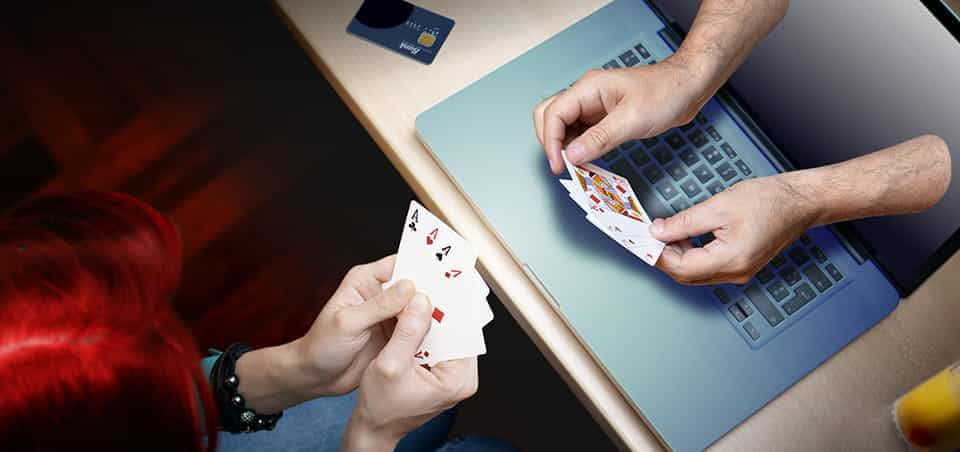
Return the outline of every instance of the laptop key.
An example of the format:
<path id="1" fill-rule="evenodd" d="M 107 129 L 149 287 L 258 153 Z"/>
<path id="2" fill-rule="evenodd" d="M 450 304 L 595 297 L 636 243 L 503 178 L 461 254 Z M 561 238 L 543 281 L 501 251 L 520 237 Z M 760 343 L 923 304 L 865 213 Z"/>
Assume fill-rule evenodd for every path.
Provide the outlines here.
<path id="1" fill-rule="evenodd" d="M 716 171 L 721 177 L 724 181 L 728 181 L 736 177 L 737 173 L 736 171 L 729 162 L 725 162 L 720 165 L 716 167 Z"/>
<path id="2" fill-rule="evenodd" d="M 700 204 L 709 199 L 707 196 L 700 196 L 692 201 L 694 205 Z"/>
<path id="3" fill-rule="evenodd" d="M 615 60 L 611 60 L 602 66 L 603 69 L 615 69 L 623 67 Z"/>
<path id="4" fill-rule="evenodd" d="M 689 178 L 680 184 L 682 189 L 688 198 L 694 199 L 694 197 L 702 192 L 700 185 L 696 183 L 696 182 L 693 178 Z"/>
<path id="5" fill-rule="evenodd" d="M 674 163 L 666 167 L 667 174 L 670 174 L 673 179 L 678 182 L 682 179 L 686 177 L 688 173 L 682 163 L 678 162 L 674 162 Z"/>
<path id="6" fill-rule="evenodd" d="M 808 277 L 813 284 L 820 292 L 824 292 L 834 284 L 823 273 L 815 263 L 803 269 L 804 274 Z"/>
<path id="7" fill-rule="evenodd" d="M 738 155 L 734 149 L 733 150 L 732 146 L 727 143 L 722 143 L 721 148 L 726 154 L 729 158 L 736 158 Z"/>
<path id="8" fill-rule="evenodd" d="M 691 121 L 689 123 L 679 126 L 679 129 L 684 132 L 687 132 L 696 127 L 695 123 Z"/>
<path id="9" fill-rule="evenodd" d="M 683 162 L 688 166 L 691 167 L 695 164 L 700 160 L 698 154 L 689 148 L 679 152 L 678 155 Z"/>
<path id="10" fill-rule="evenodd" d="M 637 145 L 637 141 L 635 140 L 629 140 L 625 142 L 620 144 L 619 148 L 624 151 L 629 151 L 629 150 Z"/>
<path id="11" fill-rule="evenodd" d="M 602 156 L 602 160 L 605 162 L 609 163 L 615 160 L 619 157 L 620 153 L 617 150 L 613 150 Z"/>
<path id="12" fill-rule="evenodd" d="M 687 136 L 688 138 L 696 147 L 700 148 L 709 143 L 708 139 L 705 135 L 703 131 L 698 130 Z"/>
<path id="13" fill-rule="evenodd" d="M 719 301 L 723 304 L 728 304 L 731 300 L 729 295 L 723 287 L 716 287 L 713 289 L 713 293 Z"/>
<path id="14" fill-rule="evenodd" d="M 711 126 L 706 128 L 707 133 L 708 133 L 713 140 L 718 142 L 723 140 L 721 136 L 714 127 Z"/>
<path id="15" fill-rule="evenodd" d="M 625 66 L 630 67 L 637 65 L 640 61 L 640 60 L 633 51 L 629 50 L 618 56 Z"/>
<path id="16" fill-rule="evenodd" d="M 791 315 L 801 308 L 816 297 L 816 292 L 807 283 L 803 283 L 795 289 L 795 296 L 784 303 L 782 306 L 787 313 Z"/>
<path id="17" fill-rule="evenodd" d="M 664 198 L 668 201 L 677 196 L 679 193 L 676 187 L 671 183 L 671 182 L 667 181 L 663 184 L 658 186 L 657 189 Z"/>
<path id="18" fill-rule="evenodd" d="M 843 275 L 835 265 L 831 264 L 827 264 L 825 268 L 832 278 L 837 282 L 841 281 L 843 279 Z"/>
<path id="19" fill-rule="evenodd" d="M 802 234 L 800 238 L 801 243 L 802 243 L 807 246 L 810 246 L 812 243 L 812 239 L 806 234 Z"/>
<path id="20" fill-rule="evenodd" d="M 799 294 L 797 294 L 782 304 L 782 307 L 787 314 L 791 315 L 807 304 L 811 300 L 806 298 Z"/>
<path id="21" fill-rule="evenodd" d="M 783 315 L 779 311 L 773 304 L 762 289 L 757 284 L 752 284 L 745 289 L 745 294 L 750 300 L 759 312 L 765 319 L 771 327 L 775 327 L 781 323 L 784 319 Z"/>
<path id="22" fill-rule="evenodd" d="M 736 301 L 736 303 L 740 308 L 743 313 L 748 317 L 754 313 L 753 308 L 750 306 L 751 305 L 741 298 Z"/>
<path id="23" fill-rule="evenodd" d="M 784 282 L 779 280 L 767 287 L 768 292 L 772 295 L 777 302 L 779 302 L 786 298 L 790 294 L 789 290 Z"/>
<path id="24" fill-rule="evenodd" d="M 734 317 L 738 322 L 743 322 L 747 317 L 745 313 L 743 312 L 738 304 L 733 304 L 729 306 L 728 310 Z"/>
<path id="25" fill-rule="evenodd" d="M 664 138 L 670 146 L 674 149 L 679 149 L 685 145 L 685 141 L 682 136 L 678 133 L 674 132 Z"/>
<path id="26" fill-rule="evenodd" d="M 634 48 L 641 57 L 645 59 L 649 58 L 651 55 L 647 49 L 641 44 L 637 44 Z"/>
<path id="27" fill-rule="evenodd" d="M 801 266 L 809 261 L 810 257 L 803 248 L 799 247 L 795 247 L 788 252 L 788 254 L 793 261 L 799 266 Z"/>
<path id="28" fill-rule="evenodd" d="M 719 181 L 716 181 L 711 184 L 707 186 L 707 190 L 712 194 L 715 195 L 721 192 L 725 189 L 724 185 Z"/>
<path id="29" fill-rule="evenodd" d="M 777 256 L 772 259 L 771 264 L 776 268 L 782 267 L 783 265 L 787 263 L 786 259 L 782 254 L 778 254 Z"/>
<path id="30" fill-rule="evenodd" d="M 706 183 L 711 180 L 714 176 L 710 169 L 705 165 L 701 165 L 693 170 L 693 173 L 701 183 Z"/>
<path id="31" fill-rule="evenodd" d="M 750 168 L 746 163 L 741 160 L 736 160 L 735 164 L 739 169 L 744 176 L 748 176 L 752 174 L 752 170 Z"/>
<path id="32" fill-rule="evenodd" d="M 690 207 L 691 205 L 686 199 L 681 197 L 672 203 L 671 206 L 674 210 L 677 213 Z"/>
<path id="33" fill-rule="evenodd" d="M 796 293 L 800 295 L 809 301 L 815 298 L 817 294 L 810 286 L 808 283 L 804 282 L 795 289 Z"/>
<path id="34" fill-rule="evenodd" d="M 761 284 L 766 284 L 775 278 L 774 273 L 770 271 L 768 267 L 763 267 L 756 275 L 756 277 Z"/>
<path id="35" fill-rule="evenodd" d="M 661 145 L 651 151 L 651 153 L 661 165 L 665 165 L 673 159 L 673 152 L 666 145 Z"/>
<path id="36" fill-rule="evenodd" d="M 673 215 L 673 212 L 661 202 L 654 191 L 625 159 L 620 159 L 609 166 L 614 172 L 627 179 L 637 196 L 637 200 L 652 218 L 665 218 Z"/>
<path id="37" fill-rule="evenodd" d="M 700 152 L 706 161 L 707 160 L 711 165 L 715 164 L 723 159 L 723 155 L 713 146 L 710 146 L 707 148 Z"/>
<path id="38" fill-rule="evenodd" d="M 644 139 L 641 141 L 645 147 L 649 148 L 653 148 L 655 146 L 659 143 L 659 139 L 656 137 L 652 137 L 650 138 Z"/>
<path id="39" fill-rule="evenodd" d="M 752 340 L 756 341 L 760 337 L 760 333 L 750 321 L 743 323 L 743 327 Z"/>
<path id="40" fill-rule="evenodd" d="M 786 269 L 780 273 L 781 277 L 791 286 L 796 284 L 802 280 L 802 277 L 795 267 L 790 266 Z"/>
<path id="41" fill-rule="evenodd" d="M 823 251 L 819 248 L 819 247 L 815 246 L 810 249 L 811 253 L 817 261 L 821 263 L 825 263 L 827 261 L 827 257 Z"/>
<path id="42" fill-rule="evenodd" d="M 647 153 L 640 149 L 635 149 L 630 155 L 631 158 L 638 167 L 642 167 L 651 161 L 650 157 Z"/>
<path id="43" fill-rule="evenodd" d="M 652 163 L 643 169 L 643 173 L 647 178 L 651 184 L 655 184 L 664 178 L 665 176 L 664 172 L 660 168 L 660 167 Z"/>

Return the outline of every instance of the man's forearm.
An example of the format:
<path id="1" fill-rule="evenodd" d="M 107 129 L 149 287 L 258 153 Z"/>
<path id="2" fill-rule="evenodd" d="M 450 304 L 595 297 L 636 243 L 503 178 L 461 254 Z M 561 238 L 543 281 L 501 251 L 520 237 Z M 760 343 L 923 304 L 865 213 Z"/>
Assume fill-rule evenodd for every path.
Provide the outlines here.
<path id="1" fill-rule="evenodd" d="M 849 161 L 823 167 L 787 173 L 780 176 L 810 212 L 810 227 L 868 217 L 901 214 L 922 211 L 936 204 L 947 190 L 951 179 L 951 158 L 946 144 L 938 136 L 926 135 Z"/>
<path id="2" fill-rule="evenodd" d="M 704 0 L 686 38 L 678 51 L 670 60 L 674 64 L 682 65 L 696 76 L 701 101 L 705 101 L 718 90 L 741 64 L 755 47 L 780 21 L 784 17 L 790 0 Z"/>

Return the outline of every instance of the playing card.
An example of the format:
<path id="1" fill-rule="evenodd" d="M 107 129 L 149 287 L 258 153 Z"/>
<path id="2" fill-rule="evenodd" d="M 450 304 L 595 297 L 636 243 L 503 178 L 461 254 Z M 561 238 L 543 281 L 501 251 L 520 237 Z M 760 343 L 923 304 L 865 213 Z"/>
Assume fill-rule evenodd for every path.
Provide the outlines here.
<path id="1" fill-rule="evenodd" d="M 430 329 L 414 359 L 419 363 L 429 365 L 455 357 L 475 356 L 486 352 L 481 328 L 494 317 L 485 299 L 489 290 L 475 269 L 476 254 L 468 242 L 417 202 L 412 201 L 405 222 L 393 275 L 387 286 L 400 279 L 410 279 L 418 291 L 427 295 L 434 307 Z"/>
<path id="2" fill-rule="evenodd" d="M 648 264 L 655 265 L 665 245 L 653 238 L 649 231 L 650 218 L 640 205 L 628 181 L 620 176 L 589 163 L 579 167 L 572 165 L 563 153 L 563 159 L 572 179 L 559 181 L 570 192 L 570 196 L 586 213 L 587 220 L 619 244 Z"/>

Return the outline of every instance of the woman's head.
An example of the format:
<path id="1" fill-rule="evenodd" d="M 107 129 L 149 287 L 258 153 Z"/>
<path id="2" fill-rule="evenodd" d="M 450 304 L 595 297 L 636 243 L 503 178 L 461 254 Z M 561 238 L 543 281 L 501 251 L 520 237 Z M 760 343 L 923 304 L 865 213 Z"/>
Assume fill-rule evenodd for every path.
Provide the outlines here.
<path id="1" fill-rule="evenodd" d="M 210 393 L 199 366 L 199 355 L 187 329 L 176 317 L 169 304 L 178 283 L 181 261 L 180 241 L 175 228 L 164 216 L 130 196 L 105 193 L 87 193 L 37 200 L 0 219 L 0 442 L 6 450 L 60 450 L 78 445 L 99 450 L 204 450 L 203 431 L 216 432 L 215 414 Z M 213 447 L 216 434 L 209 436 Z"/>

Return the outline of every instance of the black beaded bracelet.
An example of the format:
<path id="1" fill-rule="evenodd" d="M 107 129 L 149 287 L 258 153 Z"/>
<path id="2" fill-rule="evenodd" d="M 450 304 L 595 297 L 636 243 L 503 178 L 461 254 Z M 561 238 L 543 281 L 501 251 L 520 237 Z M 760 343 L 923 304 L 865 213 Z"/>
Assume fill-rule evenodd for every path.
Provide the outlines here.
<path id="1" fill-rule="evenodd" d="M 252 348 L 242 343 L 235 343 L 228 347 L 215 362 L 211 371 L 210 380 L 214 399 L 219 415 L 219 419 L 222 430 L 233 433 L 253 432 L 263 430 L 273 430 L 277 422 L 282 417 L 283 412 L 267 415 L 261 415 L 245 407 L 245 399 L 237 392 L 240 382 L 235 370 L 237 359 Z"/>

